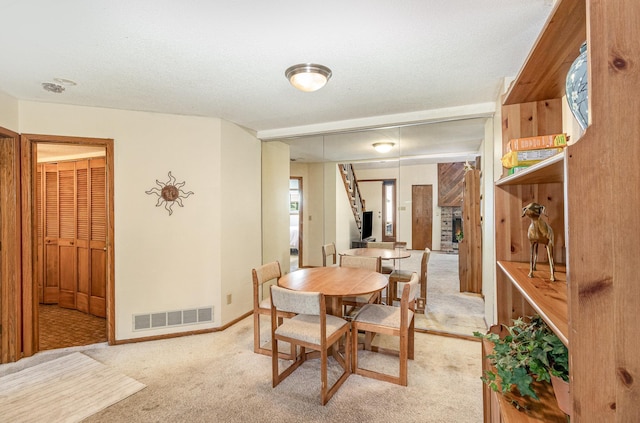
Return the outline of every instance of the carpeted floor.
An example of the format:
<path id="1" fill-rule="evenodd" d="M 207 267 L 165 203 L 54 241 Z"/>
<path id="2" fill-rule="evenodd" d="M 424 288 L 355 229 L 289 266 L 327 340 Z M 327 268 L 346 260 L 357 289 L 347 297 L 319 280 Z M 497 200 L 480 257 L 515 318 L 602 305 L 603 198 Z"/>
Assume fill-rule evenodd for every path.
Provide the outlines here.
<path id="1" fill-rule="evenodd" d="M 224 331 L 163 340 L 113 346 L 96 345 L 82 351 L 86 355 L 146 385 L 144 389 L 83 421 L 88 422 L 279 422 L 391 422 L 458 422 L 473 423 L 482 421 L 481 351 L 479 342 L 420 333 L 416 333 L 416 359 L 409 361 L 409 386 L 404 387 L 352 374 L 327 405 L 321 407 L 319 395 L 319 360 L 309 360 L 277 387 L 271 388 L 271 357 L 253 353 L 253 319 L 249 317 Z M 69 352 L 59 350 L 40 353 L 12 365 L 0 365 L 0 376 L 7 367 L 31 365 Z M 370 363 L 387 371 L 396 371 L 398 358 L 378 355 Z"/>
<path id="2" fill-rule="evenodd" d="M 461 293 L 459 289 L 458 264 L 458 255 L 432 251 L 428 262 L 427 293 L 427 304 L 425 314 L 416 314 L 416 328 L 430 331 L 436 333 L 444 333 L 472 337 L 474 331 L 484 332 L 487 328 L 484 318 L 484 300 L 480 295 L 468 293 Z M 411 250 L 411 258 L 399 260 L 397 265 L 400 269 L 420 272 L 420 262 L 423 251 Z"/>

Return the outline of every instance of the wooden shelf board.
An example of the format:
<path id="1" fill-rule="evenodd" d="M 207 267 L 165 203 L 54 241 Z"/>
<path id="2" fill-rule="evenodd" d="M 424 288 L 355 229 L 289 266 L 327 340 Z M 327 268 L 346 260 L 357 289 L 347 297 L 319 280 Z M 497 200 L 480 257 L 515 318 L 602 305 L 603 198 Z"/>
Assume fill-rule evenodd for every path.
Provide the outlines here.
<path id="1" fill-rule="evenodd" d="M 565 94 L 565 83 L 566 75 L 572 63 L 579 54 L 579 48 L 586 39 L 586 0 L 559 0 L 549 17 L 526 61 L 504 100 L 505 105 L 560 98 Z"/>
<path id="2" fill-rule="evenodd" d="M 534 184 L 539 183 L 562 183 L 564 180 L 564 166 L 565 154 L 566 148 L 563 151 L 551 157 L 533 165 L 516 174 L 510 175 L 501 179 L 496 182 L 496 186 L 507 185 Z"/>
<path id="3" fill-rule="evenodd" d="M 529 263 L 504 261 L 498 261 L 498 265 L 529 303 L 557 335 L 565 345 L 569 348 L 568 331 L 568 316 L 566 270 L 566 265 L 556 265 L 555 273 L 556 281 L 552 283 L 549 278 L 549 267 L 547 263 L 538 264 L 533 278 L 528 278 Z"/>
<path id="4" fill-rule="evenodd" d="M 567 423 L 567 416 L 559 409 L 552 386 L 548 383 L 542 383 L 534 382 L 533 388 L 536 392 L 540 400 L 540 402 L 532 398 L 519 396 L 512 393 L 507 396 L 500 393 L 494 393 L 497 397 L 500 407 L 502 418 L 505 423 L 513 422 L 526 423 L 543 422 L 548 423 L 552 422 Z M 518 409 L 512 404 L 510 400 L 515 400 L 524 408 Z"/>
<path id="5" fill-rule="evenodd" d="M 533 387 L 540 400 L 538 401 L 530 397 L 523 397 L 514 392 L 506 394 L 499 392 L 490 391 L 490 395 L 495 395 L 500 407 L 503 422 L 535 423 L 536 422 L 556 422 L 567 423 L 566 415 L 559 409 L 551 383 L 544 383 L 534 382 Z M 483 352 L 487 355 L 493 353 L 493 343 L 483 338 Z M 491 367 L 490 360 L 485 358 L 484 366 Z M 506 330 L 502 329 L 501 331 L 497 332 L 501 337 L 506 334 Z M 523 407 L 519 409 L 514 406 L 513 401 L 515 401 Z"/>

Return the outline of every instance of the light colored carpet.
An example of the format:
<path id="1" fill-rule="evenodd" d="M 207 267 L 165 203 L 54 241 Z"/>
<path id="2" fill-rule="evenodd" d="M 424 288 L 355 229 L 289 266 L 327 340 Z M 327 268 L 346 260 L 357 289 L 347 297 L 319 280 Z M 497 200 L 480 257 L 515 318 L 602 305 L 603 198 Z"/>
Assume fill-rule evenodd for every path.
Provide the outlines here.
<path id="1" fill-rule="evenodd" d="M 77 422 L 141 390 L 145 385 L 106 366 L 79 352 L 76 352 L 32 366 L 4 376 L 0 378 L 0 420 L 13 423 L 24 422 Z"/>
<path id="2" fill-rule="evenodd" d="M 484 318 L 484 301 L 480 295 L 468 293 L 461 293 L 459 289 L 458 262 L 458 255 L 432 251 L 429 259 L 427 276 L 427 308 L 425 314 L 417 314 L 415 324 L 417 329 L 421 329 L 458 335 L 472 336 L 474 331 L 485 332 L 487 328 Z M 399 269 L 420 272 L 420 263 L 423 251 L 412 250 L 410 258 L 400 260 L 396 263 Z"/>
<path id="3" fill-rule="evenodd" d="M 420 333 L 416 333 L 416 358 L 409 361 L 409 386 L 404 387 L 352 374 L 327 405 L 320 406 L 320 381 L 319 360 L 309 360 L 275 388 L 271 388 L 271 357 L 253 353 L 253 323 L 250 317 L 221 332 L 163 340 L 88 349 L 83 352 L 118 371 L 129 375 L 146 384 L 147 388 L 88 418 L 85 422 L 243 422 L 345 422 L 452 422 L 474 423 L 482 421 L 481 347 L 479 342 Z M 363 363 L 388 370 L 397 368 L 397 357 L 368 357 L 361 351 Z M 335 374 L 336 365 L 332 364 L 331 378 Z"/>

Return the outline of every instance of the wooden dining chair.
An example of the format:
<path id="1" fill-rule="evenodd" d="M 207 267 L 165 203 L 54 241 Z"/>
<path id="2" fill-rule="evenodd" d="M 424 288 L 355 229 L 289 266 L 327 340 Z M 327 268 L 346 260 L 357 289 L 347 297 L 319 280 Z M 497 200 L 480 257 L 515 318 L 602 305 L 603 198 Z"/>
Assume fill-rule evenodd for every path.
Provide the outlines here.
<path id="1" fill-rule="evenodd" d="M 332 243 L 324 245 L 322 247 L 323 267 L 327 267 L 327 260 L 328 258 L 332 259 L 332 263 L 329 264 L 335 266 L 337 261 L 337 256 L 335 243 L 332 242 Z"/>
<path id="2" fill-rule="evenodd" d="M 381 273 L 381 257 L 357 256 L 340 255 L 340 267 L 361 268 Z M 381 293 L 379 292 L 352 297 L 342 297 L 343 309 L 343 315 L 350 318 L 362 305 L 370 303 L 379 303 L 381 300 Z"/>
<path id="3" fill-rule="evenodd" d="M 428 263 L 431 251 L 429 248 L 425 248 L 421 260 L 421 266 L 419 275 L 420 281 L 420 292 L 418 297 L 416 300 L 416 312 L 421 314 L 426 313 L 427 291 L 427 285 Z M 414 272 L 407 270 L 395 270 L 390 274 L 386 294 L 386 303 L 393 306 L 395 301 L 399 301 L 401 294 L 398 293 L 398 283 L 403 282 L 408 282 L 411 278 Z"/>
<path id="4" fill-rule="evenodd" d="M 281 277 L 281 268 L 278 261 L 274 261 L 252 269 L 253 287 L 253 306 L 254 328 L 254 352 L 271 356 L 273 351 L 261 342 L 260 315 L 271 316 L 271 302 L 268 287 L 271 284 L 277 284 L 277 280 Z M 295 356 L 293 345 L 289 354 L 281 353 L 281 357 L 286 358 L 291 358 Z M 280 319 L 293 317 L 295 314 L 282 312 L 278 316 Z M 265 285 L 267 288 L 265 292 Z"/>
<path id="5" fill-rule="evenodd" d="M 395 242 L 385 241 L 381 242 L 367 242 L 367 248 L 372 248 L 391 249 L 391 250 L 395 249 Z M 387 260 L 382 263 L 381 269 L 381 273 L 386 274 L 391 274 L 395 268 L 395 260 L 393 260 L 394 265 L 393 266 L 386 264 Z"/>
<path id="6" fill-rule="evenodd" d="M 351 322 L 352 340 L 352 371 L 356 374 L 405 386 L 407 385 L 408 359 L 414 359 L 414 321 L 415 299 L 419 289 L 419 277 L 415 272 L 410 281 L 404 284 L 400 307 L 381 304 L 365 304 L 360 311 Z M 359 367 L 358 358 L 358 331 L 364 331 L 365 335 L 364 349 L 366 350 L 399 356 L 399 371 L 398 376 L 381 372 L 376 370 Z M 397 336 L 399 340 L 399 350 L 372 346 L 373 334 Z"/>
<path id="7" fill-rule="evenodd" d="M 310 349 L 320 352 L 321 390 L 321 404 L 325 405 L 331 398 L 351 373 L 350 325 L 346 320 L 326 313 L 326 306 L 325 297 L 323 293 L 295 291 L 277 286 L 271 286 L 271 335 L 273 344 L 272 365 L 272 384 L 274 388 L 287 377 L 307 359 L 306 350 Z M 295 346 L 299 346 L 298 353 L 291 364 L 280 373 L 278 354 L 278 345 L 281 340 Z M 328 385 L 328 357 L 330 348 L 333 356 L 342 369 L 342 373 L 332 385 Z M 293 313 L 294 317 L 282 320 L 278 319 L 279 313 Z M 343 356 L 339 353 L 340 342 L 344 336 L 345 345 Z"/>

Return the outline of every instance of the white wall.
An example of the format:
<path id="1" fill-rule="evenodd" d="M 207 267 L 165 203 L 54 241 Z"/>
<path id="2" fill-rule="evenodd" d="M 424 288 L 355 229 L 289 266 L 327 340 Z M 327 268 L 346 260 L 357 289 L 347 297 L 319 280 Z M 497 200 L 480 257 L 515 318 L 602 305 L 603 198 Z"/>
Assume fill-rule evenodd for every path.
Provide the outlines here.
<path id="1" fill-rule="evenodd" d="M 19 105 L 18 100 L 0 91 L 0 127 L 6 128 L 15 132 L 18 132 L 19 124 Z"/>
<path id="2" fill-rule="evenodd" d="M 367 211 L 373 212 L 372 221 L 372 237 L 374 238 L 379 242 L 383 241 L 382 236 L 382 209 L 383 205 L 382 188 L 382 181 L 378 180 L 372 181 L 364 181 L 361 176 L 361 172 L 358 172 L 358 185 L 363 199 L 365 199 L 365 207 Z"/>
<path id="3" fill-rule="evenodd" d="M 498 141 L 501 149 L 501 111 L 498 103 L 495 118 L 487 120 L 485 127 L 485 137 L 481 146 L 483 159 L 482 164 L 480 185 L 481 195 L 481 205 L 480 203 L 482 222 L 482 291 L 485 301 L 485 320 L 490 327 L 497 321 L 496 308 L 496 273 L 495 250 L 495 232 L 494 167 L 500 162 L 495 162 L 494 144 Z"/>
<path id="4" fill-rule="evenodd" d="M 257 139 L 234 125 L 217 119 L 19 101 L 21 133 L 108 138 L 114 138 L 115 208 L 115 319 L 116 339 L 120 340 L 196 330 L 220 326 L 250 310 L 250 295 L 245 286 L 252 265 L 261 261 L 260 251 L 253 246 L 236 250 L 236 242 L 221 242 L 229 234 L 241 234 L 260 227 L 260 188 L 256 183 L 256 155 L 260 155 L 260 145 Z M 214 322 L 201 324 L 133 332 L 131 317 L 135 314 L 178 310 L 206 306 L 214 306 Z M 178 182 L 184 182 L 183 191 L 193 191 L 194 195 L 183 200 L 184 208 L 174 205 L 171 217 L 163 207 L 155 207 L 158 198 L 144 193 L 156 185 L 155 181 L 167 182 L 169 170 Z M 255 210 L 243 212 L 242 219 L 231 219 L 225 207 L 232 191 L 239 185 L 245 189 L 242 206 Z M 222 312 L 222 298 L 230 290 L 234 293 L 236 304 Z M 236 166 L 233 184 L 222 173 L 229 170 L 229 162 Z M 250 238 L 259 243 L 259 229 Z"/>
<path id="5" fill-rule="evenodd" d="M 258 265 L 261 254 L 261 232 L 262 228 L 260 215 L 261 193 L 261 143 L 254 134 L 234 124 L 223 120 L 221 124 L 221 155 L 224 159 L 220 165 L 221 218 L 219 222 L 220 250 L 222 273 L 225 277 L 221 279 L 222 309 L 222 321 L 228 322 L 253 309 L 253 287 L 250 269 Z M 227 305 L 227 294 L 232 294 L 232 303 Z"/>
<path id="6" fill-rule="evenodd" d="M 289 145 L 279 142 L 262 143 L 262 211 L 263 227 L 262 238 L 263 264 L 276 260 L 280 262 L 282 273 L 287 274 L 290 268 L 289 231 Z"/>
<path id="7" fill-rule="evenodd" d="M 309 195 L 307 201 L 307 211 L 304 224 L 308 227 L 308 236 L 304 244 L 307 251 L 308 260 L 305 265 L 312 266 L 322 266 L 322 259 L 321 246 L 326 243 L 334 241 L 333 239 L 325 239 L 324 226 L 324 197 L 324 165 L 320 163 L 308 164 L 309 183 L 307 191 Z"/>

